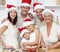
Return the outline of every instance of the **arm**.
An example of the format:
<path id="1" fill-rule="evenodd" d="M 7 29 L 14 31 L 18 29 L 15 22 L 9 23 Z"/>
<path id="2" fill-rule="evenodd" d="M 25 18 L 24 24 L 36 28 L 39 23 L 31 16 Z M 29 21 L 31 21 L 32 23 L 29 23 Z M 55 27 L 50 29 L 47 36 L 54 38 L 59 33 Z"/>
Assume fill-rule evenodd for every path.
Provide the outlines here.
<path id="1" fill-rule="evenodd" d="M 37 29 L 36 31 L 36 38 L 35 36 L 36 40 L 33 42 L 29 42 L 29 45 L 38 45 L 39 43 L 40 37 L 40 33 Z"/>
<path id="2" fill-rule="evenodd" d="M 6 26 L 4 26 L 0 28 L 0 37 L 8 27 Z"/>
<path id="3" fill-rule="evenodd" d="M 59 48 L 60 46 L 60 35 L 58 35 L 58 39 L 59 41 L 55 44 L 51 47 L 53 48 Z"/>
<path id="4" fill-rule="evenodd" d="M 36 31 L 36 38 L 35 36 L 36 40 L 33 42 L 26 42 L 22 44 L 25 46 L 34 46 L 39 44 L 40 33 L 37 29 Z"/>
<path id="5" fill-rule="evenodd" d="M 2 46 L 7 47 L 5 43 L 4 42 L 0 36 L 0 41 L 2 42 Z"/>
<path id="6" fill-rule="evenodd" d="M 1 23 L 2 23 L 8 20 L 7 18 L 4 18 Z"/>
<path id="7" fill-rule="evenodd" d="M 58 42 L 48 47 L 51 49 L 59 48 L 60 46 L 60 41 L 58 41 Z M 60 34 L 58 37 L 58 40 L 60 40 Z"/>
<path id="8" fill-rule="evenodd" d="M 57 43 L 50 46 L 47 48 L 52 49 L 59 48 L 60 46 L 60 41 L 58 42 Z"/>
<path id="9" fill-rule="evenodd" d="M 8 21 L 7 23 L 8 19 L 6 18 L 2 20 L 4 21 L 1 22 L 0 32 L 0 35 L 2 35 L 7 28 L 8 30 Z"/>
<path id="10" fill-rule="evenodd" d="M 8 27 L 6 26 L 4 26 L 0 28 L 0 35 L 1 36 Z M 2 44 L 5 48 L 6 46 L 6 44 L 4 42 L 0 36 L 1 41 L 2 41 Z"/>

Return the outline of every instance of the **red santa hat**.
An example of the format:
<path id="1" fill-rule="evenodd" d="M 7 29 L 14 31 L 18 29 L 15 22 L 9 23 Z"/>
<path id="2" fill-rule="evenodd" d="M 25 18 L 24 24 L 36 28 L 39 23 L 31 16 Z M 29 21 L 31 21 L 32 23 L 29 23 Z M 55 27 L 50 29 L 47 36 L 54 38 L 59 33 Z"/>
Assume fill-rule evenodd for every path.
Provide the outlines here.
<path id="1" fill-rule="evenodd" d="M 37 9 L 45 9 L 45 8 L 42 3 L 35 2 L 33 5 L 33 10 L 35 11 Z"/>
<path id="2" fill-rule="evenodd" d="M 20 34 L 20 36 L 22 39 L 25 32 L 30 32 L 28 30 L 22 27 L 23 28 L 19 28 Z"/>
<path id="3" fill-rule="evenodd" d="M 44 14 L 46 13 L 50 13 L 53 17 L 55 17 L 54 13 L 55 15 L 55 10 L 51 9 L 45 9 L 42 14 L 44 18 Z"/>
<path id="4" fill-rule="evenodd" d="M 8 12 L 13 9 L 17 11 L 17 10 L 16 6 L 7 4 L 7 8 Z"/>
<path id="5" fill-rule="evenodd" d="M 23 27 L 28 26 L 32 24 L 34 24 L 34 22 L 29 18 L 27 18 L 24 20 Z"/>
<path id="6" fill-rule="evenodd" d="M 26 6 L 30 7 L 31 1 L 33 0 L 22 0 L 21 6 Z"/>

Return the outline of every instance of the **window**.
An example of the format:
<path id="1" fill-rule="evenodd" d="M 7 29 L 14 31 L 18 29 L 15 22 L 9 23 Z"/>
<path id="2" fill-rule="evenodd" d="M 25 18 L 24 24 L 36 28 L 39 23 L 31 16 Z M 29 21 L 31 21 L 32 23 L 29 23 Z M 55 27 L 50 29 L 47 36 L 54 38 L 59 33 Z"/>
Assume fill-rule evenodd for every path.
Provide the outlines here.
<path id="1" fill-rule="evenodd" d="M 5 5 L 5 0 L 0 0 L 0 5 Z"/>

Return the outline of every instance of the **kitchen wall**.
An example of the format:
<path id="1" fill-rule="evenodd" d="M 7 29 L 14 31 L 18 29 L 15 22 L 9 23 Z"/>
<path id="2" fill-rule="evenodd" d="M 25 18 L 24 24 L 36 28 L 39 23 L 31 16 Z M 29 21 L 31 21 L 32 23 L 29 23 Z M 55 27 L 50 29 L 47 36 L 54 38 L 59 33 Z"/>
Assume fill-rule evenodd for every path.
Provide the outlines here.
<path id="1" fill-rule="evenodd" d="M 56 0 L 32 0 L 32 4 L 35 2 L 41 2 L 47 7 L 45 8 L 54 9 L 56 12 L 56 16 L 58 16 L 59 20 L 59 24 L 60 22 L 60 5 L 56 5 L 57 1 L 56 3 Z M 7 14 L 6 16 L 7 13 L 6 8 L 4 5 L 0 5 L 0 20 L 1 22 L 3 18 L 6 18 Z M 16 5 L 16 6 L 20 6 L 21 2 L 21 0 L 16 1 L 18 0 L 5 0 L 5 5 L 8 3 L 11 3 Z M 18 11 L 20 8 L 18 7 Z M 31 7 L 31 9 L 32 9 L 32 8 Z M 55 19 L 56 19 L 56 18 L 55 17 Z"/>

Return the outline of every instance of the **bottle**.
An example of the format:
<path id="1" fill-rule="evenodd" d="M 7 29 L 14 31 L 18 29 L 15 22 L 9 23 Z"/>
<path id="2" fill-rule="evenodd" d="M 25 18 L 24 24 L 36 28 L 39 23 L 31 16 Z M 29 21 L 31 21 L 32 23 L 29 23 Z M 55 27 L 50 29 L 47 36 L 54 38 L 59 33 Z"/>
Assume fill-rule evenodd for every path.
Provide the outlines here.
<path id="1" fill-rule="evenodd" d="M 58 15 L 56 19 L 56 24 L 60 25 L 59 24 L 59 22 Z"/>
<path id="2" fill-rule="evenodd" d="M 60 0 L 56 0 L 56 4 L 59 5 L 60 5 Z"/>

